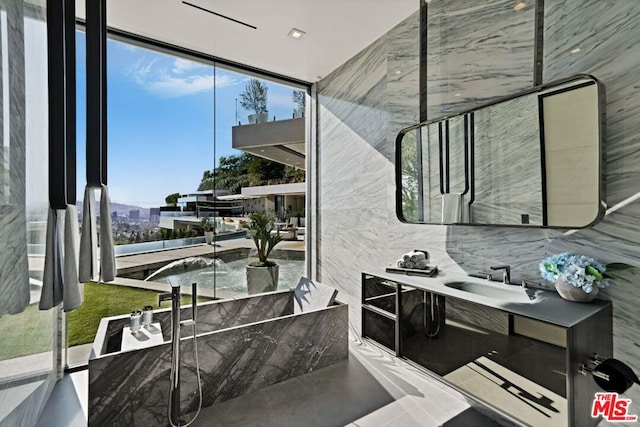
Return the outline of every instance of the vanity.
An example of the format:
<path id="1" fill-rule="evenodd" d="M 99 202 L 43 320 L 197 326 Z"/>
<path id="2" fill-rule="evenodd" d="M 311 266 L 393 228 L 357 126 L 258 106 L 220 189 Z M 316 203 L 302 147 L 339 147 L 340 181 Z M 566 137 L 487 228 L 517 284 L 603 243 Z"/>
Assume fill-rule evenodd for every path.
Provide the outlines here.
<path id="1" fill-rule="evenodd" d="M 440 271 L 436 277 L 420 277 L 386 272 L 383 268 L 362 272 L 362 335 L 416 365 L 473 399 L 524 425 L 547 426 L 594 426 L 601 420 L 591 418 L 591 407 L 595 392 L 600 391 L 591 376 L 580 374 L 581 365 L 595 353 L 604 358 L 612 357 L 612 305 L 609 301 L 596 300 L 588 304 L 573 303 L 561 299 L 554 290 L 531 289 L 473 278 L 460 273 Z"/>

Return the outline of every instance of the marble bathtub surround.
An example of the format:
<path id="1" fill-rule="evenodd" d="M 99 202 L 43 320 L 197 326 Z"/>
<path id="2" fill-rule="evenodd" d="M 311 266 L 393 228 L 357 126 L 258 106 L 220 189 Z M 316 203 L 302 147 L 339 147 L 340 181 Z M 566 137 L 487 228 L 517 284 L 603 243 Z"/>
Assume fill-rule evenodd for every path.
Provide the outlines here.
<path id="1" fill-rule="evenodd" d="M 347 305 L 337 303 L 329 307 L 294 314 L 294 291 L 286 291 L 242 298 L 205 303 L 198 306 L 197 338 L 204 407 L 212 405 L 321 368 L 348 358 L 348 334 Z M 166 425 L 171 355 L 170 342 L 139 350 L 121 352 L 118 346 L 108 342 L 118 339 L 114 329 L 121 327 L 123 319 L 103 319 L 89 364 L 89 426 L 134 425 Z M 193 340 L 184 337 L 181 342 L 182 367 L 181 404 L 183 415 L 197 410 L 198 398 L 192 393 L 197 387 L 196 367 L 193 355 Z M 170 326 L 164 326 L 170 311 L 160 310 L 155 314 L 165 337 L 170 333 Z M 182 314 L 189 317 L 191 308 L 185 307 Z"/>

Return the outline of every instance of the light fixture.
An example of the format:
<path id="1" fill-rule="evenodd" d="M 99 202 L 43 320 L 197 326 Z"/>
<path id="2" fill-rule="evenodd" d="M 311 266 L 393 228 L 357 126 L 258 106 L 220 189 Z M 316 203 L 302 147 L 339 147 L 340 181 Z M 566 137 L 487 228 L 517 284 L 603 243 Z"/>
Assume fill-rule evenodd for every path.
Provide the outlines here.
<path id="1" fill-rule="evenodd" d="M 261 148 L 260 152 L 264 152 L 266 150 L 262 149 Z"/>
<path id="2" fill-rule="evenodd" d="M 295 39 L 299 39 L 306 33 L 303 31 L 299 30 L 295 28 L 293 28 L 287 35 Z"/>
<path id="3" fill-rule="evenodd" d="M 519 2 L 512 8 L 516 11 L 518 11 L 523 9 L 528 5 L 524 2 Z"/>
<path id="4" fill-rule="evenodd" d="M 395 73 L 397 75 L 401 74 L 401 70 L 396 70 Z"/>
<path id="5" fill-rule="evenodd" d="M 570 51 L 571 54 L 576 54 L 580 52 L 582 50 L 578 47 L 575 48 Z"/>
<path id="6" fill-rule="evenodd" d="M 453 96 L 458 97 L 462 96 L 461 95 L 460 93 L 457 93 Z"/>

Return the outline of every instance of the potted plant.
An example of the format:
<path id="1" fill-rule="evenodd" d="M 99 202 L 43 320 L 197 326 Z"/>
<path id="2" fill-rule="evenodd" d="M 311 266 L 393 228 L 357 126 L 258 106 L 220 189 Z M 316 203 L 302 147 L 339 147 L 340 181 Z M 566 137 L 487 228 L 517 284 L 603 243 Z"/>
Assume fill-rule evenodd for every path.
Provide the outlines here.
<path id="1" fill-rule="evenodd" d="M 253 78 L 246 84 L 244 92 L 240 93 L 240 105 L 247 111 L 252 111 L 255 113 L 248 116 L 248 120 L 250 124 L 260 123 L 264 123 L 268 121 L 267 100 L 268 87 L 258 79 Z"/>
<path id="2" fill-rule="evenodd" d="M 247 285 L 249 294 L 273 291 L 277 290 L 279 271 L 279 266 L 274 262 L 267 259 L 275 246 L 282 240 L 282 236 L 278 233 L 271 233 L 275 228 L 275 217 L 269 214 L 262 212 L 258 213 L 253 213 L 249 216 L 248 233 L 253 240 L 257 249 L 258 261 L 247 264 L 246 271 Z"/>
<path id="3" fill-rule="evenodd" d="M 623 280 L 629 282 L 629 280 L 615 273 L 615 271 L 629 270 L 635 267 L 622 263 L 603 264 L 590 257 L 567 253 L 560 253 L 545 258 L 539 265 L 540 271 L 544 279 L 555 284 L 556 289 L 562 298 L 572 301 L 581 302 L 590 302 L 597 296 L 599 289 L 607 287 L 612 279 Z"/>
<path id="4" fill-rule="evenodd" d="M 214 235 L 213 227 L 211 223 L 211 221 L 209 217 L 205 217 L 201 219 L 201 224 L 204 231 L 205 239 L 205 241 L 207 245 L 211 245 L 213 241 Z"/>

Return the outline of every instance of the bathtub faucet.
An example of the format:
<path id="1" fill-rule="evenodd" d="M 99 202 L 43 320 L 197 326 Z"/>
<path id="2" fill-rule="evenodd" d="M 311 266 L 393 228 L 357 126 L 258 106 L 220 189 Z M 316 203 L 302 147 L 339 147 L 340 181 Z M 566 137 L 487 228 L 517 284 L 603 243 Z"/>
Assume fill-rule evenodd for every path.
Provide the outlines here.
<path id="1" fill-rule="evenodd" d="M 194 346 L 195 344 L 195 326 L 197 310 L 197 287 L 196 283 L 192 283 L 192 319 L 181 321 L 181 313 L 180 309 L 181 295 L 181 288 L 179 283 L 172 278 L 168 278 L 171 285 L 171 293 L 160 294 L 158 298 L 159 305 L 163 301 L 168 300 L 172 301 L 171 321 L 172 331 L 172 355 L 171 359 L 170 392 L 169 421 L 172 426 L 177 426 L 181 425 L 180 418 L 180 348 L 181 326 L 193 326 Z"/>

